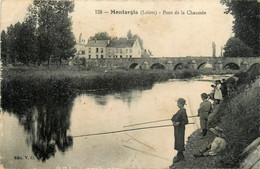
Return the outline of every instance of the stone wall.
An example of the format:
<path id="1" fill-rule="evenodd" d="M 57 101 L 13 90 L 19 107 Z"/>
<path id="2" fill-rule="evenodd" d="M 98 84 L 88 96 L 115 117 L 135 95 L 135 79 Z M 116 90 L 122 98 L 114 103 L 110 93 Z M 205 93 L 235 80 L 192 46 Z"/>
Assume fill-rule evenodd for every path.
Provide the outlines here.
<path id="1" fill-rule="evenodd" d="M 260 63 L 260 57 L 248 58 L 238 58 L 210 57 L 171 57 L 167 58 L 121 58 L 92 59 L 87 59 L 85 64 L 89 64 L 93 65 L 100 67 L 112 67 L 116 66 L 120 68 L 130 69 L 128 68 L 134 69 L 136 65 L 142 69 L 146 69 L 163 68 L 169 70 L 176 70 L 176 69 L 185 67 L 186 68 L 199 69 L 203 67 L 204 66 L 211 66 L 215 70 L 220 70 L 225 69 L 228 65 L 232 65 L 237 67 L 241 70 L 245 70 L 247 69 L 254 64 L 259 63 Z"/>

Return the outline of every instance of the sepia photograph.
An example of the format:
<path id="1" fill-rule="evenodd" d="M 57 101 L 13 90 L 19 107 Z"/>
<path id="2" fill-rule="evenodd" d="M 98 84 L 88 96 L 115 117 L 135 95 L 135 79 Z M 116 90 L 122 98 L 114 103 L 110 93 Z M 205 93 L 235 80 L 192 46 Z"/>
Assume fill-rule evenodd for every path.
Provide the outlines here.
<path id="1" fill-rule="evenodd" d="M 50 0 L 0 0 L 1 4 L 0 26 L 1 40 L 0 76 L 1 80 L 0 112 L 0 169 L 152 169 L 205 168 L 260 168 L 260 0 Z"/>

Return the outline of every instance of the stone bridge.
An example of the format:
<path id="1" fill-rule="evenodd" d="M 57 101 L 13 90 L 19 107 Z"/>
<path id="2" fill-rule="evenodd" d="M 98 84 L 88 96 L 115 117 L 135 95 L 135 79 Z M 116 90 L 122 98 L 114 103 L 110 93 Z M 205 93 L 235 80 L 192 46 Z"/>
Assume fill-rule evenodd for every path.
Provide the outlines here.
<path id="1" fill-rule="evenodd" d="M 246 70 L 251 66 L 255 64 L 260 64 L 260 57 L 237 58 L 221 57 L 163 57 L 157 58 L 117 58 L 95 59 L 86 59 L 86 66 L 103 67 L 112 68 L 135 69 L 160 69 L 175 70 L 183 68 L 199 69 L 206 68 L 211 68 L 214 70 L 230 69 L 241 70 Z"/>

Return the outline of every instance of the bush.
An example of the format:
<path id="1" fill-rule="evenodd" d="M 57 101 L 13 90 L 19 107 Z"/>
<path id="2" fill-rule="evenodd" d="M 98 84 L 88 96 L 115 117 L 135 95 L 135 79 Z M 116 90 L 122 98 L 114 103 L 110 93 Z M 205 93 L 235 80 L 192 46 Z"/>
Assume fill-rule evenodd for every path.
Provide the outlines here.
<path id="1" fill-rule="evenodd" d="M 256 64 L 252 66 L 251 66 L 249 70 L 245 72 L 241 72 L 236 74 L 237 78 L 238 76 L 239 78 L 237 82 L 238 85 L 240 85 L 240 88 L 244 88 L 248 86 L 249 85 L 250 87 L 252 83 L 256 81 L 255 80 L 259 77 L 260 77 L 260 64 Z"/>
<path id="2" fill-rule="evenodd" d="M 222 118 L 221 124 L 223 127 L 226 135 L 227 147 L 222 158 L 223 167 L 239 167 L 240 155 L 244 148 L 248 145 L 259 136 L 260 116 L 260 97 L 259 99 L 260 92 L 260 88 L 255 88 L 248 91 L 245 91 L 239 94 L 222 107 L 221 111 L 224 116 Z"/>
<path id="3" fill-rule="evenodd" d="M 251 57 L 253 56 L 253 52 L 251 48 L 244 44 L 241 40 L 237 38 L 231 37 L 227 42 L 224 48 L 224 57 Z"/>
<path id="4" fill-rule="evenodd" d="M 260 136 L 259 130 L 260 122 L 260 97 L 259 99 L 260 92 L 260 88 L 258 84 L 254 85 L 253 82 L 259 83 L 260 78 L 256 81 L 260 74 L 260 64 L 256 64 L 250 68 L 247 72 L 242 72 L 235 75 L 239 78 L 234 84 L 234 79 L 230 78 L 227 81 L 227 83 L 231 83 L 236 85 L 236 90 L 227 98 L 223 102 L 220 106 L 218 111 L 214 117 L 209 123 L 209 126 L 212 127 L 218 125 L 222 126 L 226 135 L 227 147 L 220 160 L 223 167 L 228 168 L 235 167 L 239 167 L 239 163 L 241 158 L 240 155 L 244 148 Z"/>
<path id="5" fill-rule="evenodd" d="M 177 70 L 175 74 L 176 76 L 176 78 L 183 79 L 188 78 L 195 77 L 199 76 L 199 74 L 198 70 L 192 69 L 179 69 L 181 70 Z"/>

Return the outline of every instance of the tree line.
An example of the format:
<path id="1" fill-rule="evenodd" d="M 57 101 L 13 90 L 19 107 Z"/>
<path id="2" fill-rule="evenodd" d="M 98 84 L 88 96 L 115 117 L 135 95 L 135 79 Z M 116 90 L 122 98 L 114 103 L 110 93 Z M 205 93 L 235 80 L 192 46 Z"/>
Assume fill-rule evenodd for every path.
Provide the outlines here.
<path id="1" fill-rule="evenodd" d="M 1 48 L 2 62 L 4 65 L 9 64 L 13 64 L 19 62 L 26 65 L 35 64 L 39 65 L 47 62 L 48 66 L 51 61 L 61 65 L 62 61 L 74 56 L 76 52 L 75 46 L 76 42 L 72 30 L 72 24 L 71 17 L 68 15 L 73 12 L 74 8 L 74 1 L 44 1 L 34 0 L 32 4 L 27 8 L 27 13 L 23 22 L 22 23 L 18 22 L 16 24 L 8 26 L 6 32 L 4 29 L 1 33 Z"/>
<path id="2" fill-rule="evenodd" d="M 259 57 L 260 55 L 260 4 L 258 0 L 221 0 L 220 2 L 227 7 L 225 12 L 226 14 L 230 14 L 234 16 L 233 27 L 234 37 L 231 37 L 227 42 L 224 48 L 225 52 L 224 53 L 224 57 Z"/>

